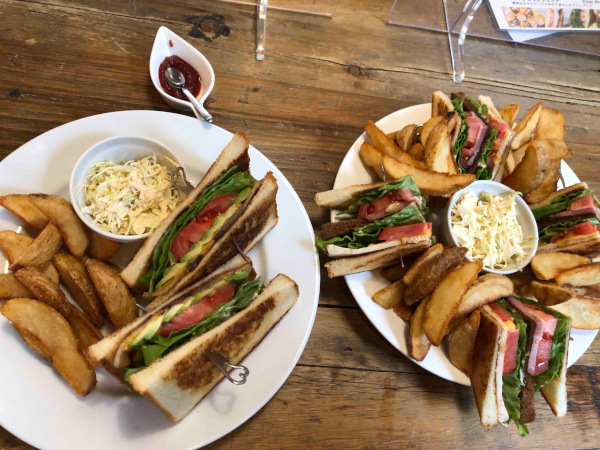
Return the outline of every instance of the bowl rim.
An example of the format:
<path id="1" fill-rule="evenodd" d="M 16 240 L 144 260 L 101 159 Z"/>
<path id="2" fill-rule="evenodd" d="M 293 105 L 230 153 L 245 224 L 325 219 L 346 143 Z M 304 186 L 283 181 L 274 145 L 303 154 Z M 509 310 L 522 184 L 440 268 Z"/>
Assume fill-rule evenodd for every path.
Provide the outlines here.
<path id="1" fill-rule="evenodd" d="M 522 225 L 523 221 L 529 221 L 534 225 L 535 233 L 535 237 L 534 244 L 528 254 L 517 266 L 507 269 L 494 269 L 483 265 L 482 272 L 504 275 L 515 273 L 520 271 L 530 263 L 537 251 L 539 240 L 539 236 L 535 218 L 530 208 L 521 195 L 515 195 L 515 202 L 526 211 L 525 215 L 521 214 L 517 207 L 517 216 L 518 222 Z M 448 202 L 444 216 L 444 223 L 445 229 L 447 235 L 455 246 L 462 247 L 458 242 L 452 229 L 451 214 L 453 206 L 464 193 L 473 191 L 475 187 L 485 185 L 491 186 L 490 192 L 496 195 L 501 193 L 514 191 L 513 189 L 499 182 L 488 180 L 475 180 L 474 182 L 462 189 L 454 193 Z M 470 256 L 464 255 L 470 261 L 474 261 Z"/>
<path id="2" fill-rule="evenodd" d="M 151 143 L 161 148 L 168 153 L 170 158 L 179 165 L 179 161 L 167 146 L 159 141 L 148 137 L 136 135 L 116 135 L 99 141 L 92 145 L 80 156 L 72 170 L 69 183 L 69 190 L 71 202 L 73 208 L 80 219 L 89 229 L 113 241 L 124 242 L 133 242 L 146 239 L 153 231 L 138 235 L 121 235 L 103 230 L 93 223 L 87 215 L 81 211 L 77 196 L 78 191 L 81 186 L 75 186 L 76 180 L 76 176 L 82 169 L 83 161 L 85 157 L 97 151 L 97 148 L 108 142 L 126 139 L 135 139 Z"/>
<path id="3" fill-rule="evenodd" d="M 173 36 L 185 46 L 191 49 L 198 56 L 200 61 L 207 67 L 211 75 L 211 80 L 204 94 L 200 97 L 196 97 L 199 102 L 203 105 L 215 86 L 215 75 L 214 70 L 209 60 L 197 49 L 191 44 L 171 30 L 167 27 L 163 25 L 157 31 L 153 44 L 148 64 L 151 80 L 156 90 L 164 97 L 177 104 L 193 109 L 191 102 L 179 99 L 172 96 L 163 90 L 152 66 L 152 54 L 159 43 L 160 34 L 169 34 Z M 187 60 L 188 64 L 193 65 Z"/>

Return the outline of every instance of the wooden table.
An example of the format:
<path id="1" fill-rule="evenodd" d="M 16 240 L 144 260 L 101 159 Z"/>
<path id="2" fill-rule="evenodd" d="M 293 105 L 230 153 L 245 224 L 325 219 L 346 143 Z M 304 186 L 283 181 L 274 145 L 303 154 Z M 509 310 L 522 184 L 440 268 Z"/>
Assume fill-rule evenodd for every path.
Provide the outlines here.
<path id="1" fill-rule="evenodd" d="M 386 25 L 385 18 L 392 1 L 341 1 L 333 18 L 317 17 L 269 10 L 266 60 L 257 63 L 254 56 L 255 11 L 251 6 L 182 0 L 116 2 L 108 0 L 1 0 L 0 7 L 0 153 L 3 157 L 34 137 L 57 126 L 87 116 L 116 110 L 170 110 L 153 87 L 148 74 L 148 57 L 157 28 L 163 24 L 188 40 L 210 59 L 216 72 L 216 86 L 206 105 L 218 125 L 231 131 L 242 130 L 286 175 L 302 199 L 316 229 L 327 220 L 328 213 L 313 204 L 314 193 L 331 188 L 339 164 L 368 119 L 376 120 L 398 109 L 427 101 L 434 89 L 455 90 L 491 95 L 498 106 L 518 102 L 524 112 L 541 99 L 546 106 L 562 110 L 567 120 L 567 141 L 575 155 L 568 164 L 599 193 L 600 151 L 600 61 L 596 58 L 553 51 L 518 49 L 491 40 L 468 40 L 467 80 L 459 87 L 452 83 L 447 38 L 441 33 Z M 254 418 L 213 445 L 226 448 L 261 447 L 442 447 L 483 446 L 592 447 L 600 443 L 600 345 L 597 340 L 569 372 L 569 415 L 557 421 L 540 397 L 537 402 L 538 416 L 529 438 L 520 439 L 513 428 L 481 429 L 471 389 L 448 382 L 421 369 L 387 343 L 361 312 L 342 279 L 329 280 L 323 272 L 320 303 L 312 335 L 297 367 L 275 397 Z M 0 448 L 27 448 L 25 444 L 0 428 Z"/>

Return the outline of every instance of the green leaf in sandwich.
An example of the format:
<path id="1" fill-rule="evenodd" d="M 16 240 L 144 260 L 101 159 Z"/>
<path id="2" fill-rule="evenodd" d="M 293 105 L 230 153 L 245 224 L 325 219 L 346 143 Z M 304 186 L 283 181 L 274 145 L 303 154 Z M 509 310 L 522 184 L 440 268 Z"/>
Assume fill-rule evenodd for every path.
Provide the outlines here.
<path id="1" fill-rule="evenodd" d="M 139 281 L 145 285 L 150 293 L 176 276 L 184 270 L 188 262 L 202 255 L 204 251 L 210 248 L 211 241 L 218 230 L 234 214 L 236 210 L 249 195 L 256 181 L 248 172 L 239 172 L 237 166 L 232 166 L 212 184 L 203 190 L 199 198 L 186 209 L 167 229 L 155 247 L 152 257 L 152 267 L 140 277 Z M 228 196 L 229 202 L 216 217 L 210 217 L 210 224 L 199 240 L 194 243 L 184 239 L 179 235 L 182 230 L 199 216 L 211 201 L 215 201 L 222 196 Z M 173 248 L 180 249 L 186 249 L 180 251 L 180 255 L 173 255 Z M 183 241 L 182 245 L 173 245 L 175 241 Z"/>
<path id="2" fill-rule="evenodd" d="M 130 352 L 131 358 L 131 364 L 123 369 L 125 380 L 131 375 L 147 367 L 158 358 L 167 354 L 180 346 L 218 326 L 230 317 L 249 306 L 254 299 L 264 289 L 259 279 L 249 280 L 250 273 L 246 271 L 238 271 L 224 277 L 210 286 L 173 304 L 169 305 L 156 313 L 127 338 L 124 350 Z"/>
<path id="3" fill-rule="evenodd" d="M 505 299 L 499 299 L 497 302 L 513 319 L 515 327 L 518 331 L 518 340 L 516 350 L 516 356 L 515 369 L 503 375 L 502 380 L 502 396 L 509 418 L 509 423 L 511 420 L 516 424 L 519 436 L 527 436 L 529 433 L 527 426 L 521 420 L 521 392 L 525 388 L 524 375 L 525 365 L 526 359 L 527 325 L 523 320 L 513 309 Z M 534 405 L 526 405 L 532 407 Z"/>
<path id="4" fill-rule="evenodd" d="M 418 198 L 420 208 L 423 213 L 427 213 L 426 203 L 418 187 L 411 176 L 407 176 L 393 181 L 370 191 L 356 195 L 357 200 L 337 215 L 351 214 L 349 215 L 357 215 L 362 205 L 366 203 L 370 203 L 382 197 L 389 192 L 397 190 L 408 189 L 414 197 Z"/>
<path id="5" fill-rule="evenodd" d="M 543 242 L 550 242 L 553 236 L 559 233 L 562 233 L 578 225 L 589 222 L 600 229 L 600 221 L 595 218 L 584 218 L 586 219 L 574 220 L 569 220 L 545 227 L 539 232 L 539 240 Z"/>
<path id="6" fill-rule="evenodd" d="M 587 195 L 592 195 L 597 206 L 600 207 L 600 204 L 588 187 L 564 194 L 560 194 L 553 198 L 550 204 L 538 207 L 532 209 L 532 212 L 536 220 L 539 220 L 556 213 L 567 210 L 570 204 L 579 199 Z"/>

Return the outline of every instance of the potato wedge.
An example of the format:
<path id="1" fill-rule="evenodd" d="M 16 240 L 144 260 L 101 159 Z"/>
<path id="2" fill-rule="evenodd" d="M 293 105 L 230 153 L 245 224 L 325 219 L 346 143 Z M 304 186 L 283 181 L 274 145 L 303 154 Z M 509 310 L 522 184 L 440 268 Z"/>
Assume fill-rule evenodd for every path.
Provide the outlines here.
<path id="1" fill-rule="evenodd" d="M 527 203 L 532 204 L 540 202 L 547 198 L 551 194 L 557 190 L 557 184 L 558 186 L 560 161 L 551 161 L 549 172 L 538 187 L 522 197 Z"/>
<path id="2" fill-rule="evenodd" d="M 394 306 L 393 310 L 396 315 L 402 319 L 407 322 L 410 322 L 411 319 L 413 314 L 412 310 L 407 306 L 405 302 L 401 300 L 396 306 Z"/>
<path id="3" fill-rule="evenodd" d="M 550 160 L 547 154 L 542 149 L 529 145 L 522 160 L 509 175 L 504 178 L 502 183 L 516 191 L 526 194 L 539 187 L 551 168 Z"/>
<path id="4" fill-rule="evenodd" d="M 402 280 L 405 285 L 408 285 L 412 284 L 426 262 L 430 260 L 439 255 L 441 255 L 444 249 L 442 243 L 438 243 L 430 247 L 415 260 L 413 264 L 403 277 Z"/>
<path id="5" fill-rule="evenodd" d="M 86 227 L 86 231 L 89 241 L 89 245 L 87 249 L 87 254 L 92 258 L 97 259 L 102 261 L 107 260 L 115 254 L 120 249 L 120 243 L 106 238 L 103 236 Z"/>
<path id="6" fill-rule="evenodd" d="M 407 150 L 407 153 L 415 159 L 421 162 L 424 162 L 425 156 L 425 150 L 422 144 L 418 143 L 417 143 L 413 145 Z"/>
<path id="7" fill-rule="evenodd" d="M 3 274 L 0 274 L 0 300 L 5 300 L 15 298 L 26 297 L 32 297 L 32 293 L 16 279 L 13 273 L 7 273 Z"/>
<path id="8" fill-rule="evenodd" d="M 377 149 L 367 142 L 362 143 L 359 152 L 361 159 L 365 165 L 369 168 L 374 171 L 378 178 L 383 179 L 382 165 L 383 161 L 383 156 Z"/>
<path id="9" fill-rule="evenodd" d="M 426 144 L 430 134 L 433 129 L 439 124 L 445 122 L 444 116 L 435 116 L 430 119 L 424 123 L 420 132 L 420 137 L 419 141 L 426 149 Z"/>
<path id="10" fill-rule="evenodd" d="M 11 270 L 20 267 L 39 266 L 46 263 L 51 260 L 53 255 L 59 250 L 62 244 L 62 238 L 58 230 L 54 225 L 50 223 L 44 229 L 19 255 L 13 265 L 11 265 Z"/>
<path id="11" fill-rule="evenodd" d="M 551 253 L 540 254 L 536 254 L 531 261 L 531 267 L 536 277 L 541 280 L 551 280 L 563 272 L 582 266 L 591 262 L 590 257 L 575 254 L 556 252 L 549 252 Z"/>
<path id="12" fill-rule="evenodd" d="M 20 334 L 27 336 L 26 342 L 30 344 L 33 350 L 49 360 L 60 374 L 69 384 L 78 395 L 84 396 L 92 391 L 96 383 L 95 371 L 78 349 L 78 343 L 73 331 L 65 319 L 56 311 L 42 302 L 26 298 L 11 299 L 1 308 L 0 312 L 10 321 Z"/>
<path id="13" fill-rule="evenodd" d="M 16 263 L 21 253 L 33 242 L 32 238 L 26 235 L 9 230 L 0 231 L 0 248 L 11 265 Z"/>
<path id="14" fill-rule="evenodd" d="M 600 328 L 600 300 L 595 298 L 586 297 L 578 294 L 570 289 L 548 282 L 539 282 L 535 281 L 531 283 L 533 294 L 539 302 L 565 315 L 571 317 L 572 321 L 571 327 L 579 329 L 596 329 Z"/>
<path id="15" fill-rule="evenodd" d="M 62 251 L 54 254 L 53 261 L 59 273 L 60 280 L 77 304 L 81 307 L 88 318 L 96 327 L 101 327 L 103 323 L 102 311 L 102 305 L 95 291 L 91 280 L 83 263 L 68 253 Z"/>
<path id="16" fill-rule="evenodd" d="M 0 231 L 0 248 L 11 265 L 15 264 L 19 256 L 33 241 L 33 239 L 27 235 L 8 230 Z M 38 268 L 54 282 L 58 285 L 59 279 L 58 273 L 52 262 L 48 262 L 38 267 Z"/>
<path id="17" fill-rule="evenodd" d="M 505 121 L 512 129 L 519 111 L 519 104 L 511 104 L 499 109 L 499 113 L 504 121 Z"/>
<path id="18" fill-rule="evenodd" d="M 411 318 L 410 327 L 410 353 L 413 358 L 418 361 L 424 360 L 431 346 L 431 344 L 426 335 L 423 326 L 424 324 L 425 314 L 430 298 L 428 297 L 421 301 Z"/>
<path id="19" fill-rule="evenodd" d="M 401 280 L 396 282 L 395 282 L 376 292 L 372 297 L 375 302 L 381 306 L 386 309 L 393 309 L 396 305 L 402 301 L 402 296 L 405 286 Z"/>
<path id="20" fill-rule="evenodd" d="M 600 262 L 583 265 L 566 271 L 559 274 L 555 277 L 556 282 L 561 285 L 569 285 L 578 287 L 587 286 L 592 286 L 600 283 Z"/>
<path id="21" fill-rule="evenodd" d="M 399 264 L 386 268 L 382 269 L 381 272 L 382 276 L 387 280 L 391 282 L 395 282 L 402 279 L 405 273 L 409 270 L 409 266 L 405 263 L 406 264 Z"/>
<path id="22" fill-rule="evenodd" d="M 114 268 L 94 259 L 86 259 L 84 263 L 96 290 L 108 314 L 111 321 L 117 328 L 121 328 L 138 317 L 139 313 L 135 299 L 131 294 L 119 274 Z"/>
<path id="23" fill-rule="evenodd" d="M 79 258 L 83 256 L 88 246 L 89 241 L 85 231 L 85 227 L 75 212 L 71 204 L 66 200 L 60 197 L 54 195 L 40 194 L 30 194 L 28 198 L 38 209 L 42 211 L 59 230 L 70 252 L 74 256 Z"/>
<path id="24" fill-rule="evenodd" d="M 394 140 L 390 138 L 380 129 L 371 121 L 369 120 L 365 126 L 365 130 L 367 135 L 372 142 L 375 148 L 382 153 L 390 156 L 397 157 L 402 151 L 398 145 Z"/>
<path id="25" fill-rule="evenodd" d="M 454 174 L 458 174 L 458 168 L 452 155 L 451 142 L 451 131 L 448 125 L 443 121 L 438 124 L 430 133 L 425 145 L 425 154 L 424 152 L 425 163 L 429 169 L 438 172 Z"/>
<path id="26" fill-rule="evenodd" d="M 448 196 L 462 189 L 475 181 L 475 175 L 471 174 L 463 174 L 453 175 L 420 169 L 397 160 L 384 154 L 383 161 L 384 167 L 388 177 L 396 179 L 409 175 L 411 175 L 417 185 L 420 189 L 422 194 L 432 196 Z"/>
<path id="27" fill-rule="evenodd" d="M 454 316 L 461 302 L 461 298 L 477 277 L 483 266 L 482 262 L 468 262 L 448 274 L 437 287 L 432 294 L 427 306 L 423 323 L 423 329 L 429 341 L 436 346 L 440 345 L 450 321 Z"/>
<path id="28" fill-rule="evenodd" d="M 452 364 L 460 370 L 468 374 L 471 372 L 471 360 L 477 332 L 479 327 L 480 317 L 480 312 L 476 310 L 455 329 L 450 338 L 448 346 L 449 354 L 449 358 Z"/>
<path id="29" fill-rule="evenodd" d="M 563 114 L 556 110 L 548 108 L 542 108 L 537 125 L 535 133 L 536 139 L 556 139 L 562 141 L 564 140 L 565 130 L 565 119 Z"/>
<path id="30" fill-rule="evenodd" d="M 464 316 L 486 304 L 506 296 L 512 295 L 514 290 L 514 283 L 507 277 L 502 275 L 489 273 L 478 277 L 467 290 L 462 297 L 459 305 L 456 311 L 456 316 Z"/>
<path id="31" fill-rule="evenodd" d="M 396 133 L 395 134 L 395 140 L 401 150 L 406 151 L 416 142 L 416 135 L 417 125 L 412 124 L 406 126 Z"/>
<path id="32" fill-rule="evenodd" d="M 81 351 L 85 351 L 91 345 L 102 339 L 102 335 L 79 309 L 68 301 L 65 295 L 56 283 L 52 282 L 48 277 L 35 267 L 26 267 L 15 272 L 15 276 L 33 295 L 37 299 L 49 305 L 61 314 L 70 324 L 80 344 Z"/>
<path id="33" fill-rule="evenodd" d="M 526 113 L 517 124 L 514 129 L 515 133 L 514 139 L 511 145 L 511 149 L 517 149 L 527 142 L 530 141 L 536 128 L 543 105 L 543 103 L 541 102 L 537 104 Z"/>
<path id="34" fill-rule="evenodd" d="M 519 148 L 513 151 L 515 163 L 518 164 L 522 159 L 528 146 L 531 145 L 537 148 L 544 150 L 552 162 L 553 161 L 559 162 L 563 159 L 566 159 L 572 156 L 572 153 L 564 141 L 553 139 L 536 139 L 528 142 Z"/>
<path id="35" fill-rule="evenodd" d="M 27 195 L 23 194 L 14 194 L 10 195 L 0 196 L 0 206 L 2 206 L 24 221 L 34 229 L 40 231 L 45 228 L 49 221 L 48 217 L 46 216 L 30 202 Z"/>

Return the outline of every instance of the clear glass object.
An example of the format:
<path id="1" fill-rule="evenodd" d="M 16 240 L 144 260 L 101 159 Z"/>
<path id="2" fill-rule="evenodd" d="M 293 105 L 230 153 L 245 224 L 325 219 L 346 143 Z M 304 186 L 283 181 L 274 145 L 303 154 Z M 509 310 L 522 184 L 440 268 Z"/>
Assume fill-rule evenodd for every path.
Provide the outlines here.
<path id="1" fill-rule="evenodd" d="M 506 32 L 498 29 L 492 14 L 483 0 L 419 0 L 418 8 L 412 0 L 395 0 L 387 18 L 389 24 L 447 33 L 448 38 L 454 81 L 460 83 L 465 78 L 465 52 L 468 48 L 465 43 L 468 36 L 483 38 L 507 42 L 517 45 L 550 49 L 555 49 L 584 54 L 600 56 L 599 32 L 559 32 L 529 40 L 523 41 L 529 31 Z"/>

